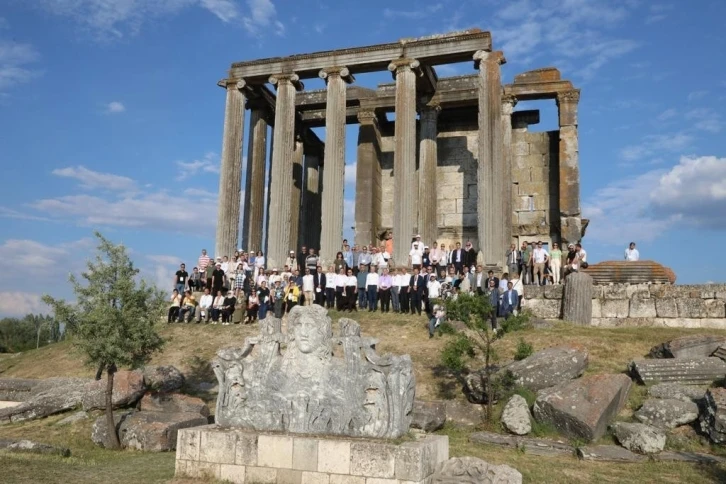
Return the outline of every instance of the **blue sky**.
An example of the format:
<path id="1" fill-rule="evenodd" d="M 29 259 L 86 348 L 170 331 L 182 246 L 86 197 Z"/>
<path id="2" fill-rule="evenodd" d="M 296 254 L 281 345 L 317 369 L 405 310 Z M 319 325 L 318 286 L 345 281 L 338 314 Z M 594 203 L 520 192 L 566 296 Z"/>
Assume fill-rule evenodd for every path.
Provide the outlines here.
<path id="1" fill-rule="evenodd" d="M 146 277 L 167 287 L 180 260 L 192 266 L 202 247 L 212 249 L 225 92 L 216 86 L 231 62 L 392 41 L 397 39 L 476 27 L 492 31 L 494 48 L 504 50 L 508 63 L 502 68 L 505 82 L 521 71 L 553 65 L 583 90 L 579 109 L 581 192 L 585 215 L 592 220 L 584 243 L 592 261 L 620 259 L 627 242 L 637 241 L 643 257 L 673 267 L 681 283 L 724 281 L 726 262 L 718 242 L 726 227 L 726 121 L 725 2 L 714 0 L 675 2 L 558 0 L 530 1 L 461 0 L 415 1 L 167 0 L 0 0 L 0 155 L 4 184 L 0 197 L 0 258 L 6 262 L 5 277 L 0 279 L 0 316 L 44 309 L 38 298 L 44 292 L 70 297 L 67 274 L 78 271 L 93 250 L 92 230 L 98 229 L 112 240 L 126 244 Z M 356 130 L 347 130 L 346 227 L 352 226 Z M 516 109 L 542 108 L 542 123 L 532 129 L 556 128 L 555 103 L 521 103 Z M 473 73 L 473 62 L 438 69 L 441 76 Z M 357 83 L 368 86 L 391 81 L 389 73 L 359 76 Z M 312 80 L 307 88 L 324 87 L 321 80 Z"/>

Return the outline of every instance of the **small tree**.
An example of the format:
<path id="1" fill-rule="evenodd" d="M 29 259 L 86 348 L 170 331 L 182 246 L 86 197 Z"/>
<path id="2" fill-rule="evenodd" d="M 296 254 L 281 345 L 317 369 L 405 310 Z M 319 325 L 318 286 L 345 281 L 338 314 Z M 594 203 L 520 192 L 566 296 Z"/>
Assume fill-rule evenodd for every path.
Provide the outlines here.
<path id="1" fill-rule="evenodd" d="M 453 333 L 453 339 L 447 342 L 441 354 L 442 364 L 460 376 L 472 364 L 479 361 L 482 356 L 484 360 L 485 387 L 487 410 L 487 421 L 491 422 L 493 415 L 493 403 L 496 391 L 493 375 L 495 369 L 493 363 L 496 357 L 493 344 L 497 340 L 503 337 L 507 332 L 521 329 L 527 325 L 523 320 L 526 316 L 518 316 L 502 322 L 501 326 L 495 333 L 490 327 L 492 307 L 486 297 L 475 295 L 461 294 L 455 299 L 447 300 L 445 304 L 448 321 L 460 321 L 466 328 L 457 332 L 451 324 L 443 324 L 443 332 Z"/>
<path id="2" fill-rule="evenodd" d="M 163 294 L 142 280 L 137 282 L 139 270 L 135 268 L 123 245 L 115 245 L 96 232 L 99 243 L 95 260 L 87 262 L 87 270 L 80 275 L 83 282 L 72 274 L 70 279 L 77 301 L 74 305 L 45 295 L 43 301 L 54 309 L 57 320 L 66 322 L 67 326 L 73 329 L 73 344 L 84 356 L 86 364 L 98 369 L 97 380 L 104 370 L 107 374 L 107 382 L 105 396 L 106 416 L 112 449 L 120 446 L 113 415 L 112 398 L 115 372 L 118 366 L 136 368 L 149 361 L 153 353 L 161 349 L 164 342 L 155 329 L 163 310 Z"/>

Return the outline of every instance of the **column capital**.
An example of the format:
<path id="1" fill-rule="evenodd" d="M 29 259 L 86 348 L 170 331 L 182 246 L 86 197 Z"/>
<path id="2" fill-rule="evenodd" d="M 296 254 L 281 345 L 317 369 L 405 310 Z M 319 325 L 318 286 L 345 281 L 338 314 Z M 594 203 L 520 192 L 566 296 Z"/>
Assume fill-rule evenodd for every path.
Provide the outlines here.
<path id="1" fill-rule="evenodd" d="M 393 74 L 394 79 L 399 72 L 406 71 L 417 71 L 417 74 L 420 73 L 420 63 L 418 60 L 410 58 L 400 58 L 392 60 L 388 66 L 388 70 Z"/>
<path id="2" fill-rule="evenodd" d="M 217 82 L 218 86 L 228 90 L 237 88 L 237 90 L 241 91 L 250 89 L 250 87 L 244 79 L 240 78 L 241 79 L 222 79 Z"/>
<path id="3" fill-rule="evenodd" d="M 377 115 L 374 109 L 360 109 L 358 112 L 357 117 L 359 124 L 371 124 L 377 120 Z"/>
<path id="4" fill-rule="evenodd" d="M 502 95 L 502 115 L 511 115 L 514 107 L 517 103 L 517 98 L 512 95 Z"/>
<path id="5" fill-rule="evenodd" d="M 418 106 L 418 110 L 421 116 L 430 116 L 434 118 L 438 117 L 441 110 L 441 105 L 437 102 L 421 102 Z"/>
<path id="6" fill-rule="evenodd" d="M 474 65 L 475 69 L 479 69 L 481 62 L 493 63 L 497 65 L 502 65 L 506 63 L 506 59 L 502 51 L 497 51 L 491 52 L 482 50 L 478 50 L 473 54 Z"/>
<path id="7" fill-rule="evenodd" d="M 575 103 L 575 104 L 579 103 L 580 97 L 580 89 L 574 89 L 570 90 L 562 91 L 557 93 L 557 104 L 564 103 Z"/>
<path id="8" fill-rule="evenodd" d="M 350 72 L 348 68 L 344 66 L 334 66 L 319 70 L 319 77 L 325 80 L 326 84 L 327 84 L 331 76 L 338 76 L 344 81 L 349 84 L 353 83 L 355 80 L 354 76 Z"/>
<path id="9" fill-rule="evenodd" d="M 294 86 L 297 91 L 302 91 L 304 88 L 304 84 L 300 80 L 299 76 L 295 73 L 281 73 L 269 76 L 269 82 L 279 89 L 279 85 L 288 83 Z"/>

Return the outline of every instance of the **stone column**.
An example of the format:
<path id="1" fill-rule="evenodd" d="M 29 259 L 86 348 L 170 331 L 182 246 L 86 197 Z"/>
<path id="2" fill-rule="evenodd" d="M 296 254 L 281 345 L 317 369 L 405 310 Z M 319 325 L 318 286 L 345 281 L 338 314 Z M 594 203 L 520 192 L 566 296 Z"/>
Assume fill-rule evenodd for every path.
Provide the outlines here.
<path id="1" fill-rule="evenodd" d="M 320 257 L 324 265 L 332 263 L 341 246 L 343 230 L 345 154 L 346 102 L 346 81 L 352 81 L 348 68 L 342 67 L 331 67 L 320 71 L 319 76 L 325 80 L 327 85 L 326 126 L 326 147 L 324 155 L 324 182 L 325 190 L 322 196 L 322 211 L 320 251 Z"/>
<path id="2" fill-rule="evenodd" d="M 577 111 L 580 95 L 580 89 L 568 90 L 557 94 L 557 103 L 559 114 L 559 203 L 561 244 L 575 243 L 581 240 L 581 225 L 579 162 L 578 129 Z"/>
<path id="3" fill-rule="evenodd" d="M 290 211 L 293 179 L 292 175 L 293 155 L 295 147 L 295 102 L 296 88 L 300 85 L 298 76 L 294 74 L 282 74 L 269 77 L 270 83 L 276 85 L 277 91 L 271 170 L 271 179 L 269 191 L 269 221 L 267 237 L 268 254 L 266 259 L 268 267 L 282 267 L 288 252 L 291 248 L 291 240 Z"/>
<path id="4" fill-rule="evenodd" d="M 305 153 L 305 175 L 304 180 L 305 192 L 303 196 L 303 209 L 301 212 L 301 229 L 303 233 L 303 238 L 300 244 L 318 250 L 320 229 L 319 229 L 321 218 L 321 203 L 319 189 L 321 185 L 319 180 L 320 156 L 316 149 L 310 149 L 310 152 Z"/>
<path id="5" fill-rule="evenodd" d="M 441 109 L 439 105 L 429 106 L 425 105 L 420 108 L 420 135 L 419 158 L 418 217 L 418 231 L 424 243 L 431 244 L 438 239 L 438 225 L 436 175 L 438 157 L 437 146 L 437 125 L 438 115 Z"/>
<path id="6" fill-rule="evenodd" d="M 415 201 L 418 188 L 416 181 L 416 76 L 414 69 L 419 68 L 419 61 L 412 59 L 398 59 L 390 63 L 388 69 L 395 75 L 396 83 L 395 116 L 394 181 L 394 206 L 393 229 L 394 251 L 393 257 L 395 264 L 399 266 L 408 264 L 408 255 L 410 251 L 410 243 L 417 217 Z"/>
<path id="7" fill-rule="evenodd" d="M 503 221 L 504 184 L 511 181 L 504 179 L 504 166 L 503 139 L 501 121 L 502 94 L 500 65 L 505 60 L 500 52 L 477 51 L 473 57 L 479 70 L 478 157 L 477 187 L 478 199 L 478 242 L 483 265 L 501 267 L 505 262 L 504 225 L 511 225 L 511 219 Z"/>
<path id="8" fill-rule="evenodd" d="M 502 216 L 503 224 L 503 246 L 507 249 L 512 242 L 512 237 L 513 229 L 512 225 L 513 217 L 513 203 L 512 154 L 512 115 L 513 109 L 516 104 L 516 99 L 512 96 L 506 96 L 502 98 L 502 113 L 501 117 L 503 150 L 504 170 L 503 178 L 505 182 L 503 187 L 502 204 L 503 212 Z"/>
<path id="9" fill-rule="evenodd" d="M 226 103 L 219 183 L 218 208 L 214 256 L 232 256 L 235 250 L 239 239 L 240 206 L 242 174 L 241 151 L 243 143 L 243 138 L 245 107 L 245 97 L 242 91 L 246 84 L 244 80 L 223 80 L 217 84 L 226 88 Z"/>
<path id="10" fill-rule="evenodd" d="M 381 177 L 380 154 L 380 133 L 376 113 L 370 108 L 369 110 L 360 110 L 358 114 L 359 127 L 357 151 L 355 212 L 355 236 L 354 241 L 356 245 L 369 245 L 377 240 L 377 232 L 380 228 L 381 204 Z"/>
<path id="11" fill-rule="evenodd" d="M 304 180 L 303 165 L 304 151 L 302 137 L 296 136 L 293 156 L 291 197 L 290 214 L 290 250 L 298 251 L 300 244 L 301 230 L 300 226 L 301 218 L 300 214 L 302 205 L 303 185 Z"/>
<path id="12" fill-rule="evenodd" d="M 264 212 L 266 200 L 264 196 L 266 180 L 266 167 L 267 135 L 268 125 L 265 119 L 263 110 L 259 108 L 253 108 L 250 112 L 250 127 L 247 162 L 244 209 L 244 217 L 242 239 L 242 246 L 245 250 L 255 252 L 263 249 L 262 242 L 264 227 Z"/>

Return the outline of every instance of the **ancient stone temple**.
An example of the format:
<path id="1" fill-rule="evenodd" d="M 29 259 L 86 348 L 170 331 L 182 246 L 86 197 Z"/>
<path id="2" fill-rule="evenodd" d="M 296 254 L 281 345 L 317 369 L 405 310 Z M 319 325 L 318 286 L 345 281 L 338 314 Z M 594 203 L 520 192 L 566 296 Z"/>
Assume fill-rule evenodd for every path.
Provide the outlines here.
<path id="1" fill-rule="evenodd" d="M 268 266 L 281 266 L 289 250 L 304 245 L 320 249 L 322 262 L 330 262 L 339 250 L 343 232 L 343 201 L 346 124 L 358 124 L 355 208 L 355 244 L 374 244 L 382 232 L 391 229 L 394 239 L 393 263 L 406 263 L 412 234 L 420 233 L 425 243 L 471 240 L 485 265 L 502 267 L 509 243 L 532 239 L 563 243 L 580 241 L 588 221 L 582 219 L 580 206 L 577 110 L 580 92 L 553 67 L 517 74 L 511 84 L 502 85 L 500 68 L 505 61 L 504 53 L 492 50 L 491 33 L 475 29 L 447 34 L 405 39 L 385 44 L 233 63 L 227 79 L 219 82 L 227 94 L 215 254 L 230 254 L 240 245 L 247 250 L 261 250 L 265 232 Z M 547 132 L 531 132 L 528 127 L 539 122 L 538 110 L 514 110 L 518 101 L 552 99 L 558 106 L 559 130 Z M 390 70 L 395 82 L 372 89 L 357 86 L 354 74 Z M 472 75 L 438 78 L 436 66 L 471 61 Z M 244 202 L 241 206 L 243 132 L 247 108 L 250 112 Z M 318 76 L 325 80 L 327 89 L 306 91 L 301 80 Z M 268 129 L 272 147 L 267 201 L 265 197 Z M 324 126 L 326 135 L 324 144 L 311 129 Z M 240 207 L 246 215 L 239 245 Z"/>

